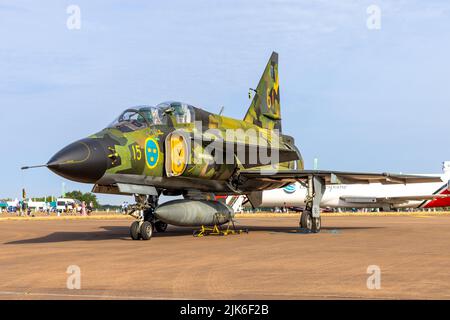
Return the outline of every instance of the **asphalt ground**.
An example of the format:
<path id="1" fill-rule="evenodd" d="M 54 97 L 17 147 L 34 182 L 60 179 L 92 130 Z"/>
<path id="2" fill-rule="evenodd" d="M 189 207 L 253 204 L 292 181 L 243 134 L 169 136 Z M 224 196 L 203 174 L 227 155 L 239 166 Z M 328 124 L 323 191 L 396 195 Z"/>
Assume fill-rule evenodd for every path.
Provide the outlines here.
<path id="1" fill-rule="evenodd" d="M 156 233 L 150 241 L 132 241 L 128 236 L 131 220 L 123 218 L 103 219 L 0 221 L 0 299 L 336 299 L 450 299 L 450 216 L 376 216 L 324 217 L 321 234 L 304 234 L 297 231 L 298 217 L 272 217 L 238 218 L 238 228 L 249 228 L 249 234 L 193 238 L 191 228 L 169 227 L 166 233 Z M 79 266 L 81 289 L 67 289 L 67 280 L 73 275 L 67 273 L 69 266 Z M 379 267 L 380 289 L 369 289 L 367 283 Z"/>

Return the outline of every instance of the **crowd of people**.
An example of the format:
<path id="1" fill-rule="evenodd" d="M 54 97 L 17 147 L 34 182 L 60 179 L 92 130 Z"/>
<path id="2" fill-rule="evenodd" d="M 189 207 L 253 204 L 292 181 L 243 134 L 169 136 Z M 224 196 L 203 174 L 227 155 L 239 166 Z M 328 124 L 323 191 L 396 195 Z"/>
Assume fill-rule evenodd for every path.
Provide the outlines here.
<path id="1" fill-rule="evenodd" d="M 78 202 L 74 202 L 73 204 L 65 203 L 65 208 L 63 212 L 63 213 L 76 215 L 79 214 L 83 216 L 85 216 L 91 214 L 94 209 L 93 201 L 88 204 L 87 205 L 85 201 L 82 201 L 80 205 Z M 59 211 L 58 214 L 59 216 Z"/>
<path id="2" fill-rule="evenodd" d="M 15 205 L 3 208 L 0 208 L 0 213 L 4 213 L 15 214 L 18 216 L 32 216 L 36 213 L 43 213 L 49 215 L 53 213 L 59 216 L 62 214 L 73 215 L 80 215 L 85 216 L 89 215 L 93 212 L 94 208 L 93 202 L 89 202 L 88 204 L 84 201 L 80 202 L 68 203 L 66 202 L 63 209 L 58 209 L 58 207 L 47 204 L 43 207 L 37 208 L 33 208 L 29 207 L 26 201 L 18 201 Z"/>

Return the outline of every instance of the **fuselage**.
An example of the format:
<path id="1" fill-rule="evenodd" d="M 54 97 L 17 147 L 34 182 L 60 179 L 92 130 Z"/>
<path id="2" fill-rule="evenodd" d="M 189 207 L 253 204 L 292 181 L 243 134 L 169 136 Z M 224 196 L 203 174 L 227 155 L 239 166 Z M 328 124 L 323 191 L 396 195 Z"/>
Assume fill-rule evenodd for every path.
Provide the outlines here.
<path id="1" fill-rule="evenodd" d="M 266 164 L 257 159 L 250 163 L 252 153 L 258 155 L 259 147 L 264 145 L 268 148 L 275 146 L 277 151 L 281 150 L 275 167 L 279 170 L 304 169 L 300 154 L 288 137 L 274 131 L 262 128 L 248 122 L 218 115 L 178 102 L 168 102 L 155 107 L 143 107 L 126 110 L 120 117 L 107 128 L 87 138 L 74 143 L 62 150 L 49 161 L 49 168 L 63 177 L 80 182 L 113 187 L 119 184 L 139 185 L 150 186 L 173 193 L 190 190 L 220 193 L 232 193 L 236 192 L 230 184 L 233 173 L 240 168 L 262 168 Z M 282 187 L 283 183 L 269 182 L 251 182 L 240 186 L 240 191 L 272 189 Z M 109 188 L 109 192 L 114 193 L 115 188 Z M 249 138 L 248 133 L 256 139 Z"/>

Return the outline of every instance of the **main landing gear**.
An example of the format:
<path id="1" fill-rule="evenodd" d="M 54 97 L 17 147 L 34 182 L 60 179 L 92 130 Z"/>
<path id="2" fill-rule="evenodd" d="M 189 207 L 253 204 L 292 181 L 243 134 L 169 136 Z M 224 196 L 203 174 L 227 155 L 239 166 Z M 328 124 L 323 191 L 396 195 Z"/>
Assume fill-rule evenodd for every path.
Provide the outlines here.
<path id="1" fill-rule="evenodd" d="M 153 235 L 153 231 L 155 230 L 159 232 L 165 232 L 167 228 L 167 224 L 161 221 L 156 219 L 154 212 L 158 204 L 159 196 L 149 196 L 135 195 L 136 205 L 134 205 L 130 214 L 138 220 L 133 222 L 130 227 L 130 235 L 133 240 L 150 240 Z M 136 212 L 141 214 L 135 214 Z"/>
<path id="2" fill-rule="evenodd" d="M 321 228 L 321 217 L 314 217 L 312 216 L 312 212 L 308 210 L 304 210 L 301 216 L 299 224 L 300 229 L 307 232 L 318 233 L 320 232 Z"/>
<path id="3" fill-rule="evenodd" d="M 325 191 L 325 182 L 322 178 L 315 176 L 308 177 L 307 189 L 306 204 L 305 209 L 301 215 L 299 224 L 300 230 L 306 232 L 319 233 L 321 229 L 320 204 L 322 198 Z"/>

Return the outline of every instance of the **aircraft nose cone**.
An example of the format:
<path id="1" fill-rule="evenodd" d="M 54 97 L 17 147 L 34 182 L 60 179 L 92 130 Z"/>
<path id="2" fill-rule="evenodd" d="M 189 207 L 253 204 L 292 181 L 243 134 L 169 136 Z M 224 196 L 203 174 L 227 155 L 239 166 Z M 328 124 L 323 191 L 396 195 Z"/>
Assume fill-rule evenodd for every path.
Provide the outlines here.
<path id="1" fill-rule="evenodd" d="M 94 183 L 100 179 L 105 173 L 107 169 L 107 158 L 106 153 L 102 144 L 98 139 L 83 139 L 67 146 L 53 156 L 48 163 L 48 168 L 57 174 L 67 179 L 84 183 Z"/>

